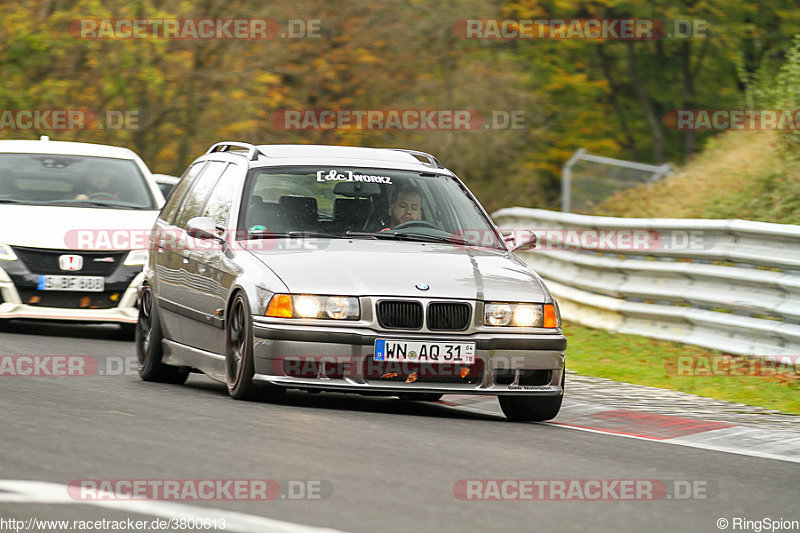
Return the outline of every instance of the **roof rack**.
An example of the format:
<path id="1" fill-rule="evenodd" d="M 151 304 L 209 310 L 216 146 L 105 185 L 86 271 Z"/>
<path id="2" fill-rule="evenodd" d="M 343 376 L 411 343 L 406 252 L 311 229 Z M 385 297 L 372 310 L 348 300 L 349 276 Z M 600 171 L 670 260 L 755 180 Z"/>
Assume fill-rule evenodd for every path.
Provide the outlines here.
<path id="1" fill-rule="evenodd" d="M 444 169 L 445 168 L 435 157 L 430 154 L 423 152 L 415 150 L 403 149 L 398 149 L 396 148 L 391 150 L 407 153 L 418 158 L 424 158 L 429 162 L 422 164 L 436 168 Z"/>
<path id="2" fill-rule="evenodd" d="M 241 142 L 224 141 L 215 144 L 208 149 L 207 154 L 218 152 L 228 152 L 232 148 L 241 148 L 248 151 L 248 159 L 252 161 L 257 159 L 259 155 L 266 155 L 261 152 L 258 149 L 255 145 L 248 143 Z"/>

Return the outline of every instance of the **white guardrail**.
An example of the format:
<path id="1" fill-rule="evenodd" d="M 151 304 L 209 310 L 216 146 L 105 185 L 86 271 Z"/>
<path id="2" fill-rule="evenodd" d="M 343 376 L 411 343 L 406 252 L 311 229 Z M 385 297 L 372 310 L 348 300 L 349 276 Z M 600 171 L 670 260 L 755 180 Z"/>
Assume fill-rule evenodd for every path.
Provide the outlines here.
<path id="1" fill-rule="evenodd" d="M 527 208 L 508 208 L 495 212 L 492 217 L 502 230 L 530 229 L 537 235 L 539 242 L 536 249 L 515 253 L 540 274 L 558 302 L 564 319 L 587 326 L 692 344 L 733 354 L 775 358 L 800 355 L 800 226 L 733 220 L 615 218 L 582 215 Z"/>

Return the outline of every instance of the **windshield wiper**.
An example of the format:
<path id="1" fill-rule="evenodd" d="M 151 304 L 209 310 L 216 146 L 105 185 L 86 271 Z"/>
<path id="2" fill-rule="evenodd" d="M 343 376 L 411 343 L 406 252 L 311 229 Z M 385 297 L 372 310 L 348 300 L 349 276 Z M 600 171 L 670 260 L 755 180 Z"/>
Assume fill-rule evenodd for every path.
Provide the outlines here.
<path id="1" fill-rule="evenodd" d="M 0 198 L 0 203 L 19 204 L 35 205 L 37 203 L 32 201 L 9 198 Z"/>
<path id="2" fill-rule="evenodd" d="M 438 236 L 425 234 L 411 233 L 400 233 L 378 232 L 374 233 L 366 232 L 358 232 L 348 231 L 347 236 L 366 237 L 371 237 L 377 239 L 402 240 L 421 242 L 437 242 L 470 246 L 473 246 L 474 244 L 459 238 L 451 236 Z"/>
<path id="3" fill-rule="evenodd" d="M 346 236 L 321 232 L 307 231 L 291 231 L 289 232 L 260 232 L 248 233 L 248 238 L 253 239 L 265 238 L 263 239 L 280 238 L 312 237 L 323 238 L 340 239 L 349 238 Z"/>

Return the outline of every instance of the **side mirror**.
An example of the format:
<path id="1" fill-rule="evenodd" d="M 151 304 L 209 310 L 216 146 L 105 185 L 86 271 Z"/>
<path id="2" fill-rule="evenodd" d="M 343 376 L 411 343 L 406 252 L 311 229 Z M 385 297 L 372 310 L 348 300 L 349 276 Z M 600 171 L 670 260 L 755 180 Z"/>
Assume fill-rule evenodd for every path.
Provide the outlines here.
<path id="1" fill-rule="evenodd" d="M 508 247 L 510 252 L 533 249 L 537 244 L 537 237 L 531 230 L 514 230 L 512 231 L 502 231 L 503 238 Z"/>
<path id="2" fill-rule="evenodd" d="M 218 239 L 216 232 L 216 224 L 214 220 L 208 217 L 196 217 L 189 220 L 187 224 L 187 233 L 190 237 L 204 239 Z"/>

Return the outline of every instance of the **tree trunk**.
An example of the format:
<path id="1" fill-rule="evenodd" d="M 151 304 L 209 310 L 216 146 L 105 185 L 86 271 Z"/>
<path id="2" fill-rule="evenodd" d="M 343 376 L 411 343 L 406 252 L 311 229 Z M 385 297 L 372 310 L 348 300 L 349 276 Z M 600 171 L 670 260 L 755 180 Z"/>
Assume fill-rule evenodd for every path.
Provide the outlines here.
<path id="1" fill-rule="evenodd" d="M 632 160 L 639 161 L 639 156 L 635 138 L 629 126 L 624 107 L 620 104 L 619 97 L 619 87 L 614 79 L 611 64 L 611 59 L 606 52 L 603 44 L 599 44 L 597 48 L 597 52 L 600 59 L 604 75 L 609 85 L 609 100 L 619 118 L 621 130 L 625 140 L 624 144 L 629 151 Z"/>
<path id="2" fill-rule="evenodd" d="M 695 106 L 695 97 L 694 74 L 691 63 L 691 42 L 685 39 L 681 44 L 681 52 L 682 92 L 682 109 L 693 109 Z M 696 131 L 692 130 L 683 131 L 683 155 L 687 157 L 693 153 L 696 140 Z"/>
<path id="3" fill-rule="evenodd" d="M 662 164 L 665 160 L 665 138 L 661 122 L 654 109 L 651 101 L 642 82 L 632 41 L 626 41 L 629 73 L 634 90 L 644 113 L 648 126 L 650 130 L 653 144 L 653 159 L 656 164 Z"/>

